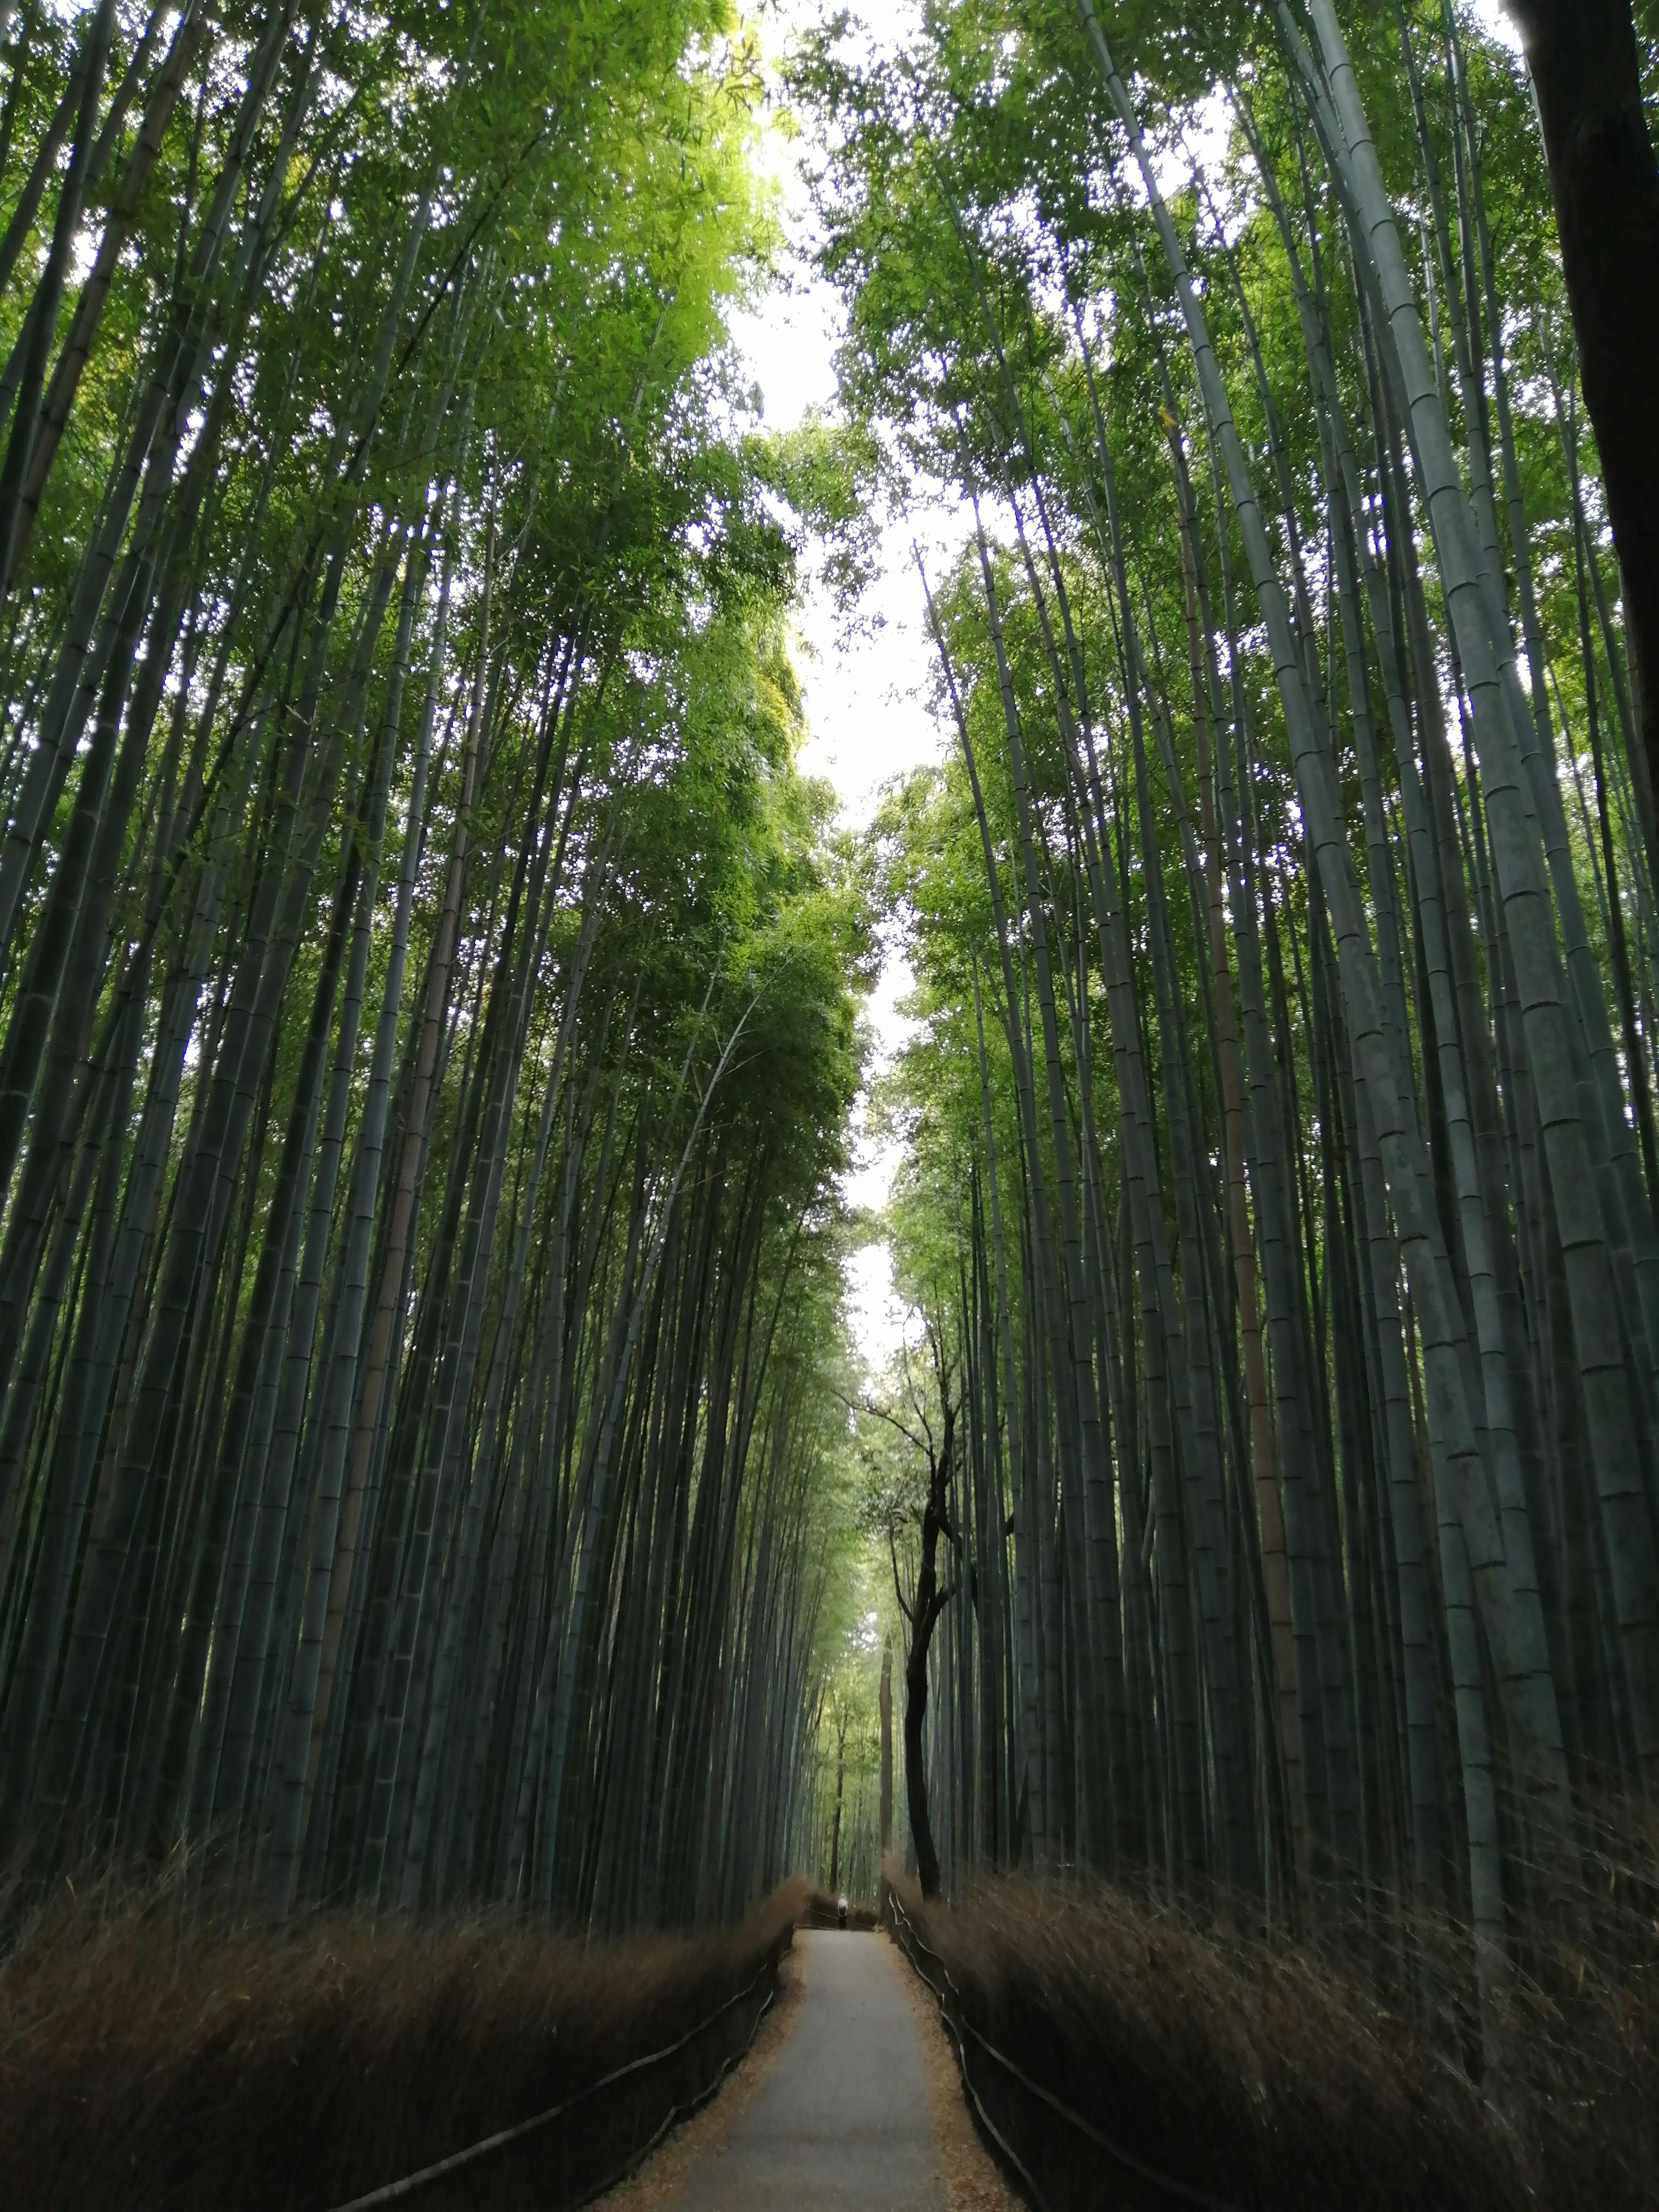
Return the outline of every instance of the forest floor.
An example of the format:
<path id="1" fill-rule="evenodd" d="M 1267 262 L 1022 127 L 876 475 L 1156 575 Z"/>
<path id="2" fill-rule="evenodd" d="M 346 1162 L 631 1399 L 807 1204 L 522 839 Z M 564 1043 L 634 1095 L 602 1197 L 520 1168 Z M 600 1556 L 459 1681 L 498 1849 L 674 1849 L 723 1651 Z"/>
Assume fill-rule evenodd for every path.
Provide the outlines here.
<path id="1" fill-rule="evenodd" d="M 557 2107 L 570 2118 L 424 2191 L 422 2208 L 507 2212 L 581 2200 L 650 2139 L 669 2106 L 695 2100 L 747 2039 L 772 1962 L 808 1902 L 805 1882 L 786 1883 L 741 1925 L 589 1945 L 520 1912 L 414 1917 L 320 1912 L 275 1929 L 256 1894 L 204 1894 L 180 1882 L 137 1883 L 95 1870 L 6 1924 L 0 1893 L 0 2212 L 292 2212 L 340 2205 Z M 781 2014 L 775 2002 L 762 2024 L 763 2037 Z"/>
<path id="2" fill-rule="evenodd" d="M 748 2056 L 716 2100 L 672 2138 L 639 2174 L 601 2201 L 605 2212 L 741 2212 L 751 2206 L 890 2208 L 891 2212 L 1002 2212 L 1017 2205 L 975 2135 L 938 2011 L 884 1935 L 803 1929 L 784 1968 L 781 1993 Z"/>

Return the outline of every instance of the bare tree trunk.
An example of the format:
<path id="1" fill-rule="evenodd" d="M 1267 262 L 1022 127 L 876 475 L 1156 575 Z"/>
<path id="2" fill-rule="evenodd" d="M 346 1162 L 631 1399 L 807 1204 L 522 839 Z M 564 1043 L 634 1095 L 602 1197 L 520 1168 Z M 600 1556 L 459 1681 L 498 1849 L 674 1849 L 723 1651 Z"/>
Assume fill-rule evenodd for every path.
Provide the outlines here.
<path id="1" fill-rule="evenodd" d="M 1659 351 L 1659 175 L 1643 98 L 1631 0 L 1505 0 L 1522 34 L 1540 120 L 1587 405 L 1592 419 L 1623 582 L 1627 644 L 1641 738 L 1631 761 L 1650 855 L 1659 861 L 1656 798 L 1659 793 L 1659 454 L 1647 404 L 1648 369 Z"/>

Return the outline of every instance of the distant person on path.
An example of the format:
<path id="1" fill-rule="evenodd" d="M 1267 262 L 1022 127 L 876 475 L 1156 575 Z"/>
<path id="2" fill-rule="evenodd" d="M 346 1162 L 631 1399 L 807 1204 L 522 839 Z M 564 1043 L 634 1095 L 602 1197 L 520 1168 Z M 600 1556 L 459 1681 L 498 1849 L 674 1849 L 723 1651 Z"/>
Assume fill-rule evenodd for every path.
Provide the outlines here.
<path id="1" fill-rule="evenodd" d="M 848 1900 L 844 1893 L 838 1896 L 837 1905 L 837 1920 L 839 1928 L 842 1930 L 846 1930 L 848 1922 Z"/>

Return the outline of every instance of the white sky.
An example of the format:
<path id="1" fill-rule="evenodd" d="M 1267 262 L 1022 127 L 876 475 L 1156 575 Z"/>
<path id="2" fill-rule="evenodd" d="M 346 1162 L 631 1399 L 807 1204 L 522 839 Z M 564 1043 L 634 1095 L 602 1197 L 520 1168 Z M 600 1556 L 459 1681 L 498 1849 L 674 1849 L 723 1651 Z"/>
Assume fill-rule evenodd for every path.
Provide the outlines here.
<path id="1" fill-rule="evenodd" d="M 1505 11 L 1501 0 L 1473 0 L 1474 11 L 1482 27 L 1488 34 L 1518 52 L 1521 45 L 1519 35 L 1513 21 Z"/>
<path id="2" fill-rule="evenodd" d="M 880 544 L 881 575 L 868 594 L 857 635 L 842 637 L 827 591 L 809 583 L 799 616 L 797 659 L 810 733 L 799 764 L 834 785 L 846 824 L 860 828 L 872 821 L 884 784 L 942 752 L 943 737 L 925 702 L 931 647 L 910 545 L 917 541 L 936 575 L 966 532 L 957 515 L 920 494 L 915 507 L 884 525 Z M 789 290 L 773 292 L 755 312 L 733 317 L 733 336 L 763 399 L 763 420 L 769 428 L 793 428 L 810 408 L 831 408 L 836 391 L 833 355 L 845 326 L 838 296 L 805 264 L 804 252 Z M 882 1364 L 900 1340 L 902 1318 L 893 1291 L 890 1251 L 884 1241 L 858 1251 L 848 1267 L 848 1309 L 856 1346 L 873 1366 Z M 911 1026 L 898 1008 L 915 980 L 902 959 L 889 959 L 866 1011 L 877 1044 L 872 1074 L 887 1066 Z M 855 1116 L 855 1166 L 843 1184 L 850 1203 L 878 1211 L 887 1200 L 898 1162 L 897 1147 L 878 1144 L 866 1133 L 862 1098 Z M 799 247 L 810 244 L 812 215 L 793 148 L 773 131 L 766 139 L 766 163 L 782 187 L 785 220 Z M 794 28 L 821 13 L 805 0 L 773 0 L 762 21 L 768 53 L 780 53 Z M 900 34 L 902 17 L 888 0 L 887 36 Z"/>

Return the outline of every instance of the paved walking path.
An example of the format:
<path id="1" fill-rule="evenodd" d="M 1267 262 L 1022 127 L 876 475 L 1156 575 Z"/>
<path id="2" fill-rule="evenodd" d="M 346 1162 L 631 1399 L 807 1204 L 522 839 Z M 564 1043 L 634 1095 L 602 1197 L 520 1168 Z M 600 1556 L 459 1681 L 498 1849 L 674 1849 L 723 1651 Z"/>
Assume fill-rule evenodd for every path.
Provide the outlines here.
<path id="1" fill-rule="evenodd" d="M 803 1954 L 804 1990 L 794 2024 L 749 2106 L 669 2202 L 673 2212 L 806 2212 L 806 2208 L 860 2208 L 861 2212 L 943 2212 L 945 2202 L 915 2015 L 896 1978 L 907 1970 L 884 1936 L 818 1929 L 797 1933 L 795 1943 Z"/>

